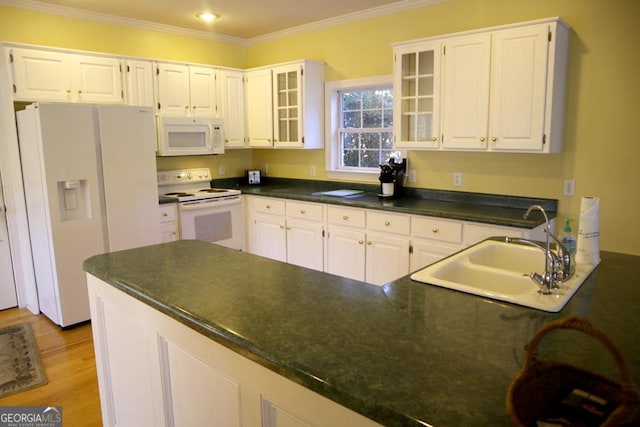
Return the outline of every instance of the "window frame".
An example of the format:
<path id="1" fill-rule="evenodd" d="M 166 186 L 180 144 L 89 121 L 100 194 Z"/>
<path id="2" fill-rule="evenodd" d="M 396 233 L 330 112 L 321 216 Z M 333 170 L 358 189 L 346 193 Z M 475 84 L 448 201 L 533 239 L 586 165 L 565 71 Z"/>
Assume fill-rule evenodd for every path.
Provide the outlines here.
<path id="1" fill-rule="evenodd" d="M 340 111 L 340 92 L 347 90 L 351 90 L 358 91 L 386 86 L 393 92 L 393 80 L 392 75 L 380 76 L 325 82 L 325 167 L 327 177 L 331 179 L 365 181 L 378 182 L 379 170 L 368 170 L 340 169 L 340 150 L 339 131 L 341 122 Z M 407 156 L 403 151 L 403 157 Z"/>

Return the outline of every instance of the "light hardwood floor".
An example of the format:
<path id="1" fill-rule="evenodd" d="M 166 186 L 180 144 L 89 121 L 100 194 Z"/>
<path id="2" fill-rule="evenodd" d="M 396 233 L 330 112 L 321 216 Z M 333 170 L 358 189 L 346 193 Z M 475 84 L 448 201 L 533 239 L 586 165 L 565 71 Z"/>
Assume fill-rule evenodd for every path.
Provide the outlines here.
<path id="1" fill-rule="evenodd" d="M 62 406 L 63 426 L 100 426 L 102 423 L 91 326 L 89 323 L 63 330 L 43 315 L 36 316 L 27 310 L 15 308 L 0 311 L 0 327 L 26 322 L 31 323 L 46 371 L 48 383 L 42 386 L 16 394 L 0 398 L 0 406 Z"/>

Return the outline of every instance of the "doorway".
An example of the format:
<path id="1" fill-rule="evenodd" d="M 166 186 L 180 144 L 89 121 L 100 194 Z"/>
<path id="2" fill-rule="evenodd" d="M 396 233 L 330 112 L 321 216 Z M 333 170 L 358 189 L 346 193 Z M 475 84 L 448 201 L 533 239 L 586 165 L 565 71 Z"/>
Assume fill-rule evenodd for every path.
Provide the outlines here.
<path id="1" fill-rule="evenodd" d="M 0 175 L 0 310 L 17 306 L 17 298 L 14 279 L 8 233 L 6 217 L 6 209 L 4 201 L 2 182 L 2 178 Z"/>

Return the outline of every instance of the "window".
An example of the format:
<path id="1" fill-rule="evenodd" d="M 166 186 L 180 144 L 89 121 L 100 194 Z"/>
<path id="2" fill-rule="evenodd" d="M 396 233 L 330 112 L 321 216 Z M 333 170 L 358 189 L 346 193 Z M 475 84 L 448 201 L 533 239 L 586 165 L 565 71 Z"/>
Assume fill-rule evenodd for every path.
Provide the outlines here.
<path id="1" fill-rule="evenodd" d="M 339 106 L 340 122 L 338 130 L 339 148 L 339 169 L 362 168 L 372 168 L 377 170 L 380 164 L 388 161 L 392 148 L 393 96 L 391 88 L 382 86 L 375 88 L 339 90 Z"/>
<path id="2" fill-rule="evenodd" d="M 376 181 L 380 170 L 379 165 L 386 162 L 394 151 L 392 146 L 393 136 L 393 92 L 391 76 L 326 82 L 326 103 L 327 131 L 326 152 L 327 174 L 330 178 L 341 179 L 351 179 Z"/>

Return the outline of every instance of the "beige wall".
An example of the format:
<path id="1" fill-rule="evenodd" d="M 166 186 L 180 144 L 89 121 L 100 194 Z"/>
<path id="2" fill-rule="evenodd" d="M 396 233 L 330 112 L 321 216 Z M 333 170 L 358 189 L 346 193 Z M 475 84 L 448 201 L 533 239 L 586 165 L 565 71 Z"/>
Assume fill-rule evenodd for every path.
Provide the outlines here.
<path id="1" fill-rule="evenodd" d="M 326 80 L 335 80 L 387 74 L 392 73 L 392 51 L 389 43 L 472 29 L 560 15 L 572 28 L 570 51 L 564 152 L 552 155 L 471 153 L 411 152 L 410 167 L 418 171 L 417 187 L 452 189 L 452 172 L 463 172 L 463 190 L 468 191 L 556 198 L 560 200 L 560 217 L 578 217 L 581 196 L 597 196 L 601 198 L 601 249 L 640 255 L 640 233 L 634 223 L 640 209 L 635 186 L 640 184 L 640 146 L 636 141 L 634 124 L 640 116 L 640 82 L 637 76 L 640 69 L 640 2 L 633 0 L 452 0 L 420 9 L 335 27 L 245 47 L 241 45 L 191 38 L 88 22 L 0 6 L 0 40 L 236 67 L 256 66 L 303 58 L 327 62 Z M 269 175 L 308 178 L 309 165 L 318 165 L 317 179 L 323 179 L 324 152 L 320 150 L 309 151 L 242 150 L 211 158 L 160 159 L 159 168 L 210 166 L 216 176 L 219 163 L 225 163 L 228 176 L 239 175 L 245 167 L 269 163 Z M 562 184 L 565 179 L 576 179 L 576 197 L 562 197 Z"/>
<path id="2" fill-rule="evenodd" d="M 482 153 L 411 152 L 409 156 L 410 167 L 417 170 L 417 187 L 452 189 L 452 172 L 463 172 L 463 191 L 558 198 L 560 202 L 560 217 L 578 218 L 581 196 L 596 196 L 601 198 L 601 247 L 605 250 L 640 254 L 640 232 L 634 223 L 640 212 L 640 203 L 636 197 L 640 183 L 640 148 L 635 124 L 640 116 L 640 24 L 640 3 L 635 0 L 453 0 L 424 8 L 252 46 L 249 50 L 249 65 L 254 66 L 304 57 L 327 62 L 327 81 L 392 73 L 392 54 L 391 43 L 448 33 L 555 16 L 561 16 L 571 27 L 565 134 L 565 147 L 562 153 L 553 155 Z M 323 164 L 323 155 L 316 153 L 280 153 L 256 151 L 253 157 L 255 167 L 268 162 L 270 175 L 297 175 L 308 178 L 309 164 Z M 576 196 L 567 198 L 561 194 L 564 179 L 576 179 Z"/>

